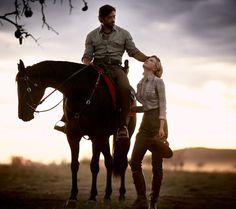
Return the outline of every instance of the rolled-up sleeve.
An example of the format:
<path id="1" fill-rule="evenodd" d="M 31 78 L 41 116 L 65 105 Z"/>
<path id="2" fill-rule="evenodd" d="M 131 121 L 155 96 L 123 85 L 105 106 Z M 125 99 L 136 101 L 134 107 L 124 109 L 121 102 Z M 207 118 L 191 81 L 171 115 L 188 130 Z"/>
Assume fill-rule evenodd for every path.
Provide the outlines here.
<path id="1" fill-rule="evenodd" d="M 137 49 L 134 42 L 132 37 L 128 31 L 126 31 L 125 47 L 125 49 L 130 57 L 133 57 L 136 53 L 140 52 L 139 49 Z"/>
<path id="2" fill-rule="evenodd" d="M 162 79 L 158 79 L 157 86 L 156 86 L 158 94 L 159 106 L 159 119 L 163 119 L 166 120 L 166 100 L 165 85 L 163 80 Z"/>
<path id="3" fill-rule="evenodd" d="M 93 47 L 91 34 L 88 34 L 86 38 L 85 45 L 85 49 L 82 59 L 85 58 L 89 58 L 91 60 L 93 59 L 94 51 L 94 47 Z"/>

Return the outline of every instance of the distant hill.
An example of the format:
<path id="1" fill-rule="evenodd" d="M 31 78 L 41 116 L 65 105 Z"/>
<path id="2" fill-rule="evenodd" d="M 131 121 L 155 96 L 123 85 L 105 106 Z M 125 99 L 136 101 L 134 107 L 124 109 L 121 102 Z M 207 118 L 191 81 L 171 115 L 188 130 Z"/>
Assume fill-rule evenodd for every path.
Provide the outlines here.
<path id="1" fill-rule="evenodd" d="M 198 162 L 210 162 L 223 163 L 228 162 L 226 163 L 231 163 L 231 162 L 236 164 L 236 149 L 219 149 L 201 148 L 188 148 L 184 149 L 176 150 L 174 152 L 174 157 L 172 158 L 181 158 L 179 157 L 186 159 L 187 161 Z"/>
<path id="2" fill-rule="evenodd" d="M 225 171 L 236 172 L 236 149 L 216 149 L 197 147 L 199 148 L 188 148 L 176 150 L 175 149 L 173 157 L 170 159 L 165 159 L 164 162 L 164 167 L 167 169 L 175 170 L 206 171 Z M 150 155 L 145 158 L 145 162 L 149 164 L 151 160 Z"/>

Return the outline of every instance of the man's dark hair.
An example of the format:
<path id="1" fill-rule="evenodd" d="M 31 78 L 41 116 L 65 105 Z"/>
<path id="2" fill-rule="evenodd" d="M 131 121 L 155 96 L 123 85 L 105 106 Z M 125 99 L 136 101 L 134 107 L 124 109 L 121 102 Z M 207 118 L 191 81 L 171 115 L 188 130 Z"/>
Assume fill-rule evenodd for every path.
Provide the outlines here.
<path id="1" fill-rule="evenodd" d="M 107 16 L 112 12 L 117 10 L 112 6 L 110 5 L 105 5 L 101 7 L 100 6 L 99 13 L 99 17 L 102 18 Z"/>

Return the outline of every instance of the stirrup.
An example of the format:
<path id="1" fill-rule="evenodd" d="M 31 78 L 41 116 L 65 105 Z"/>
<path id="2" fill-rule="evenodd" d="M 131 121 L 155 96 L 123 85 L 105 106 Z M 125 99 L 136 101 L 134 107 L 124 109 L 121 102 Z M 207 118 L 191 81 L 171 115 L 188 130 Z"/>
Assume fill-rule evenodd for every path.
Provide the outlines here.
<path id="1" fill-rule="evenodd" d="M 116 137 L 117 142 L 119 140 L 125 139 L 129 139 L 129 133 L 127 127 L 128 126 L 124 126 L 120 128 L 118 128 L 116 136 Z"/>
<path id="2" fill-rule="evenodd" d="M 57 124 L 62 121 L 59 121 L 55 124 L 54 129 L 63 133 L 67 133 L 66 132 L 65 124 L 64 124 L 60 126 Z"/>

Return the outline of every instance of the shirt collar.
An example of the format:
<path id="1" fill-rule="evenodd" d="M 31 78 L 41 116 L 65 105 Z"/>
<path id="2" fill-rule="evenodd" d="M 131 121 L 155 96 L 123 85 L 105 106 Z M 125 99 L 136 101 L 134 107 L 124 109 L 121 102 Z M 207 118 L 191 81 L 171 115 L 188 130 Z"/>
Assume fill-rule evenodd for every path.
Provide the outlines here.
<path id="1" fill-rule="evenodd" d="M 113 28 L 112 27 L 112 32 L 115 31 L 117 31 L 117 26 L 115 24 Z M 99 32 L 102 33 L 103 33 L 102 28 L 102 23 L 99 28 Z"/>
<path id="2" fill-rule="evenodd" d="M 147 76 L 146 81 L 151 80 L 155 78 L 155 75 L 153 74 L 151 74 Z M 144 78 L 143 79 L 144 81 Z"/>

